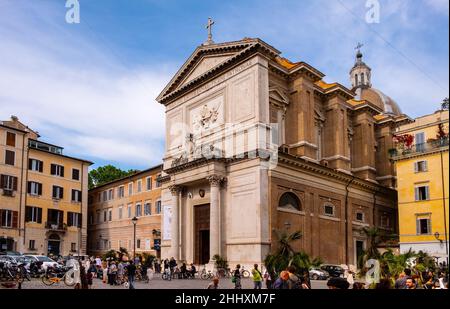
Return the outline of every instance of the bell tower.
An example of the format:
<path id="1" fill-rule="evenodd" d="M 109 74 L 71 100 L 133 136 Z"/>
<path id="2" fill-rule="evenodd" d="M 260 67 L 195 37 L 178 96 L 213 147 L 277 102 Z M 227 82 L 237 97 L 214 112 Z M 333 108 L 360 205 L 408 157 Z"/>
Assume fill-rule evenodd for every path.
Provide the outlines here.
<path id="1" fill-rule="evenodd" d="M 352 85 L 352 89 L 355 90 L 358 88 L 369 88 L 372 86 L 371 81 L 371 68 L 362 61 L 363 55 L 361 51 L 363 44 L 359 43 L 356 48 L 357 51 L 355 64 L 354 65 L 350 72 L 350 80 Z"/>

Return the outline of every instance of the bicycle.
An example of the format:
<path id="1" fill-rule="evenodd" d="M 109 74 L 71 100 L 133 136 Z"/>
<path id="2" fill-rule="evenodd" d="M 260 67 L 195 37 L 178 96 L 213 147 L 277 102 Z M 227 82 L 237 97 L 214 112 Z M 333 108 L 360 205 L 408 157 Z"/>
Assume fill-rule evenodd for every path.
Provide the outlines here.
<path id="1" fill-rule="evenodd" d="M 45 285 L 50 286 L 56 283 L 58 284 L 62 281 L 68 286 L 73 286 L 75 285 L 74 274 L 75 272 L 72 267 L 64 267 L 61 269 L 54 269 L 50 267 L 49 266 L 47 270 L 45 273 L 42 277 L 42 281 Z"/>

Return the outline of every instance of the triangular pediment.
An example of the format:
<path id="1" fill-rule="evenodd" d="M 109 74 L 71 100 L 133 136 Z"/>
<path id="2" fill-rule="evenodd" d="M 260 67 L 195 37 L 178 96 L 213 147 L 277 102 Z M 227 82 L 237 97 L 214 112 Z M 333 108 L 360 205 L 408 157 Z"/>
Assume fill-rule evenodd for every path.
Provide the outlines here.
<path id="1" fill-rule="evenodd" d="M 274 101 L 279 104 L 282 103 L 288 105 L 289 103 L 289 98 L 285 95 L 284 91 L 277 87 L 270 87 L 269 91 L 269 95 L 270 99 Z"/>
<path id="2" fill-rule="evenodd" d="M 203 82 L 209 78 L 212 78 L 227 68 L 232 66 L 243 58 L 250 55 L 250 49 L 257 53 L 257 48 L 263 48 L 275 56 L 280 52 L 258 39 L 246 39 L 239 41 L 208 45 L 203 45 L 197 48 L 175 75 L 157 98 L 158 102 L 162 103 L 193 87 Z"/>

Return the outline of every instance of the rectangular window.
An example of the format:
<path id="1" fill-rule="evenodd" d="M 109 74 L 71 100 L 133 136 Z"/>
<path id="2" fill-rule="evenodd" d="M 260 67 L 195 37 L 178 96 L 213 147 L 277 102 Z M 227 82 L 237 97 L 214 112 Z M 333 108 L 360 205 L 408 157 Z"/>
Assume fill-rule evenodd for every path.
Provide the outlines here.
<path id="1" fill-rule="evenodd" d="M 143 181 L 139 180 L 137 182 L 137 191 L 139 194 L 142 190 L 142 182 Z"/>
<path id="2" fill-rule="evenodd" d="M 114 198 L 114 191 L 113 189 L 109 189 L 108 194 L 108 200 L 113 200 Z"/>
<path id="3" fill-rule="evenodd" d="M 156 188 L 162 187 L 161 186 L 161 181 L 160 183 L 159 179 L 161 176 L 162 175 L 158 175 L 156 179 Z"/>
<path id="4" fill-rule="evenodd" d="M 80 170 L 76 169 L 72 169 L 72 180 L 80 180 Z"/>
<path id="5" fill-rule="evenodd" d="M 89 216 L 89 224 L 91 224 L 91 226 L 94 222 L 94 217 L 92 213 L 90 213 Z"/>
<path id="6" fill-rule="evenodd" d="M 123 198 L 124 196 L 124 186 L 120 186 L 118 189 L 118 198 Z"/>
<path id="7" fill-rule="evenodd" d="M 13 191 L 17 191 L 18 178 L 13 176 L 5 175 L 0 175 L 0 188 L 4 190 L 3 194 L 5 195 L 12 194 Z"/>
<path id="8" fill-rule="evenodd" d="M 334 206 L 330 205 L 325 205 L 324 207 L 324 211 L 325 215 L 330 216 L 334 216 Z"/>
<path id="9" fill-rule="evenodd" d="M 41 196 L 42 194 L 42 184 L 40 183 L 29 181 L 28 184 L 27 190 L 28 194 L 37 196 Z"/>
<path id="10" fill-rule="evenodd" d="M 71 243 L 71 252 L 76 252 L 77 251 L 76 248 L 76 243 Z"/>
<path id="11" fill-rule="evenodd" d="M 364 214 L 361 212 L 357 212 L 356 215 L 356 220 L 362 222 L 364 221 Z"/>
<path id="12" fill-rule="evenodd" d="M 144 215 L 146 216 L 151 215 L 151 203 L 145 203 L 144 210 Z"/>
<path id="13" fill-rule="evenodd" d="M 7 132 L 7 136 L 6 145 L 14 147 L 16 146 L 16 134 L 15 134 L 11 132 Z"/>
<path id="14" fill-rule="evenodd" d="M 415 168 L 415 172 L 417 173 L 422 172 L 426 172 L 427 170 L 427 161 L 419 161 L 414 163 Z"/>
<path id="15" fill-rule="evenodd" d="M 107 220 L 107 212 L 105 209 L 103 212 L 103 222 L 106 222 Z"/>
<path id="16" fill-rule="evenodd" d="M 27 249 L 31 250 L 35 250 L 36 249 L 35 246 L 35 240 L 29 240 L 29 248 Z"/>
<path id="17" fill-rule="evenodd" d="M 53 186 L 52 195 L 53 199 L 63 199 L 63 190 L 65 190 L 61 187 L 57 186 Z"/>
<path id="18" fill-rule="evenodd" d="M 135 213 L 136 217 L 138 217 L 142 216 L 142 213 L 141 204 L 136 204 L 136 208 Z"/>
<path id="19" fill-rule="evenodd" d="M 25 211 L 25 222 L 31 222 L 38 223 L 42 223 L 42 208 L 36 207 L 26 206 Z"/>
<path id="20" fill-rule="evenodd" d="M 35 159 L 29 159 L 29 170 L 30 170 L 34 171 L 43 173 L 43 161 L 42 161 Z"/>
<path id="21" fill-rule="evenodd" d="M 14 166 L 15 164 L 15 151 L 5 150 L 5 164 Z"/>
<path id="22" fill-rule="evenodd" d="M 136 242 L 136 248 L 140 249 L 141 243 L 140 239 L 137 239 Z"/>
<path id="23" fill-rule="evenodd" d="M 62 177 L 64 177 L 64 166 L 59 165 L 55 164 L 51 164 L 51 175 Z"/>
<path id="24" fill-rule="evenodd" d="M 81 228 L 82 224 L 82 214 L 78 213 L 70 212 L 68 212 L 67 219 L 68 220 L 67 224 L 68 226 L 72 226 L 76 227 Z"/>
<path id="25" fill-rule="evenodd" d="M 427 235 L 431 234 L 431 222 L 430 218 L 418 217 L 417 220 L 416 225 L 417 223 L 417 234 L 420 235 Z"/>
<path id="26" fill-rule="evenodd" d="M 5 210 L 0 210 L 0 227 L 11 228 L 15 228 L 17 227 L 18 219 L 18 213 L 17 211 Z"/>
<path id="27" fill-rule="evenodd" d="M 148 191 L 152 190 L 152 179 L 153 178 L 149 177 L 147 178 L 146 179 L 146 190 Z"/>
<path id="28" fill-rule="evenodd" d="M 96 222 L 99 223 L 100 223 L 100 217 L 101 215 L 99 210 L 97 210 L 96 213 Z"/>
<path id="29" fill-rule="evenodd" d="M 78 190 L 72 189 L 72 202 L 82 202 L 82 192 Z"/>
<path id="30" fill-rule="evenodd" d="M 425 149 L 425 134 L 424 132 L 420 132 L 415 135 L 415 139 L 416 151 L 419 152 L 424 151 Z"/>
<path id="31" fill-rule="evenodd" d="M 103 202 L 107 201 L 107 193 L 108 195 L 107 191 L 104 191 L 102 194 L 102 200 Z"/>
<path id="32" fill-rule="evenodd" d="M 123 215 L 123 208 L 121 205 L 118 209 L 119 216 L 119 220 L 122 219 Z"/>
<path id="33" fill-rule="evenodd" d="M 112 209 L 109 209 L 108 212 L 108 221 L 112 221 Z"/>
<path id="34" fill-rule="evenodd" d="M 383 228 L 390 228 L 390 217 L 387 215 L 381 215 L 380 218 L 380 226 Z"/>
<path id="35" fill-rule="evenodd" d="M 162 213 L 161 212 L 161 201 L 156 201 L 156 207 L 155 212 L 158 214 Z"/>
<path id="36" fill-rule="evenodd" d="M 129 183 L 128 186 L 128 194 L 129 196 L 133 195 L 133 183 Z"/>
<path id="37" fill-rule="evenodd" d="M 421 186 L 415 187 L 415 200 L 418 201 L 425 201 L 430 199 L 429 190 L 429 186 L 427 185 L 423 185 L 425 186 Z"/>
<path id="38" fill-rule="evenodd" d="M 127 210 L 128 219 L 129 218 L 133 217 L 132 216 L 132 204 L 129 204 Z"/>

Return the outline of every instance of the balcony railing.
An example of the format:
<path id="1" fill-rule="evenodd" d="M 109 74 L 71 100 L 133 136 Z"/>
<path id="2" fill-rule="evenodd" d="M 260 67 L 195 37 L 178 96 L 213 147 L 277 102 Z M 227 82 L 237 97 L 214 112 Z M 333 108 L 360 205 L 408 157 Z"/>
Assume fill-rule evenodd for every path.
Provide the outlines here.
<path id="1" fill-rule="evenodd" d="M 65 232 L 67 229 L 67 225 L 65 223 L 51 222 L 46 222 L 45 225 L 46 229 L 53 230 L 51 231 Z"/>
<path id="2" fill-rule="evenodd" d="M 449 138 L 448 137 L 430 141 L 425 143 L 412 145 L 411 147 L 403 147 L 400 145 L 397 146 L 397 148 L 390 149 L 389 152 L 391 159 L 396 160 L 409 156 L 414 155 L 423 154 L 433 152 L 438 150 L 449 146 Z"/>

